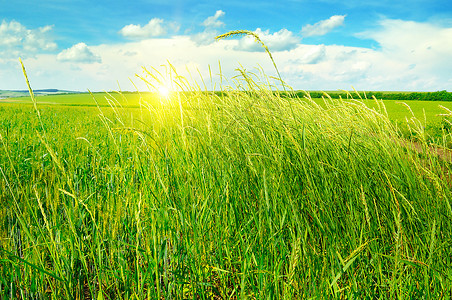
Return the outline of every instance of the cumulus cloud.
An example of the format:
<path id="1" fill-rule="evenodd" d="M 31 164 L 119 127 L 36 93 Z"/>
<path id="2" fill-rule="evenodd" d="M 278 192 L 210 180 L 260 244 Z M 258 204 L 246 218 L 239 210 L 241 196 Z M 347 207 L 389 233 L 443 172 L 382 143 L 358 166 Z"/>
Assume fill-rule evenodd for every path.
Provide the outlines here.
<path id="1" fill-rule="evenodd" d="M 300 45 L 286 55 L 275 55 L 281 70 L 281 74 L 286 81 L 298 88 L 311 89 L 348 89 L 352 86 L 362 90 L 399 90 L 430 91 L 448 89 L 451 83 L 450 72 L 452 68 L 452 46 L 449 41 L 452 37 L 449 29 L 425 23 L 396 23 L 384 21 L 379 28 L 365 34 L 366 38 L 372 37 L 378 41 L 381 47 L 377 49 L 331 45 L 322 47 L 317 45 Z M 435 52 L 435 45 L 442 45 L 441 52 Z M 409 36 L 399 41 L 403 33 Z M 435 27 L 432 32 L 430 26 Z"/>
<path id="2" fill-rule="evenodd" d="M 362 38 L 375 40 L 381 47 L 380 52 L 386 56 L 410 66 L 411 69 L 416 69 L 422 72 L 435 73 L 439 76 L 450 76 L 450 71 L 452 68 L 452 28 L 448 27 L 443 27 L 436 24 L 401 20 L 388 19 L 384 19 L 379 22 L 379 27 L 375 29 L 357 34 L 358 37 Z"/>
<path id="3" fill-rule="evenodd" d="M 190 37 L 193 42 L 197 45 L 200 46 L 204 46 L 209 45 L 215 42 L 215 38 L 218 34 L 218 32 L 214 30 L 205 30 L 205 31 L 195 34 Z"/>
<path id="4" fill-rule="evenodd" d="M 87 64 L 94 63 L 101 63 L 101 57 L 93 53 L 88 46 L 84 43 L 79 43 L 69 48 L 64 50 L 57 55 L 57 60 L 62 62 L 66 62 L 87 63 Z"/>
<path id="5" fill-rule="evenodd" d="M 317 64 L 321 62 L 325 59 L 326 59 L 326 49 L 325 45 L 311 45 L 313 46 L 306 47 L 302 47 L 303 50 L 296 56 L 300 58 L 293 59 L 293 63 L 301 65 L 306 64 Z"/>
<path id="6" fill-rule="evenodd" d="M 330 19 L 320 21 L 312 25 L 308 24 L 302 28 L 301 32 L 304 37 L 317 36 L 321 36 L 326 34 L 330 32 L 334 29 L 338 27 L 343 25 L 346 15 L 335 15 L 329 18 Z"/>
<path id="7" fill-rule="evenodd" d="M 125 56 L 130 56 L 128 57 L 134 56 L 138 54 L 136 51 L 127 51 L 123 53 Z"/>
<path id="8" fill-rule="evenodd" d="M 225 12 L 221 10 L 217 10 L 214 16 L 211 16 L 204 20 L 204 21 L 202 24 L 203 26 L 208 27 L 221 27 L 225 25 L 224 22 L 220 21 L 219 18 L 223 17 L 225 14 Z"/>
<path id="9" fill-rule="evenodd" d="M 289 52 L 291 57 L 285 56 L 287 60 L 279 58 L 279 62 L 283 65 L 281 72 L 285 80 L 298 88 L 322 90 L 351 89 L 349 88 L 354 85 L 357 89 L 386 90 L 391 90 L 398 84 L 399 90 L 401 87 L 400 82 L 395 82 L 394 78 L 397 77 L 401 78 L 409 74 L 399 74 L 391 76 L 387 74 L 389 66 L 403 68 L 403 66 L 395 61 L 387 58 L 376 50 L 356 47 L 351 47 L 332 45 L 302 45 Z"/>
<path id="10" fill-rule="evenodd" d="M 118 32 L 126 38 L 135 39 L 143 39 L 162 36 L 166 35 L 169 29 L 175 32 L 179 31 L 179 27 L 176 23 L 170 22 L 172 23 L 167 23 L 162 19 L 158 18 L 154 18 L 149 21 L 149 23 L 143 26 L 139 25 L 131 24 L 124 27 Z"/>
<path id="11" fill-rule="evenodd" d="M 282 29 L 277 32 L 272 33 L 268 30 L 264 31 L 258 27 L 254 32 L 258 35 L 261 40 L 266 44 L 270 51 L 279 51 L 290 50 L 296 48 L 300 41 L 300 38 L 295 36 L 292 32 L 286 29 Z M 259 51 L 265 51 L 260 44 L 255 41 L 254 37 L 250 36 L 245 36 L 239 40 L 238 44 L 235 48 L 235 50 L 248 51 L 254 52 Z"/>
<path id="12" fill-rule="evenodd" d="M 443 58 L 437 54 L 442 54 L 448 56 L 452 55 L 452 28 L 442 27 L 434 24 L 400 20 L 384 19 L 379 22 L 380 26 L 374 30 L 367 31 L 357 34 L 358 37 L 366 39 L 372 39 L 378 42 L 383 51 L 390 52 L 401 57 L 428 60 L 434 57 Z"/>
<path id="13" fill-rule="evenodd" d="M 55 55 L 51 54 L 44 55 L 39 54 L 37 59 L 25 59 L 25 65 L 32 70 L 46 69 L 47 74 L 39 75 L 32 72 L 34 88 L 45 87 L 50 82 L 58 88 L 81 90 L 100 90 L 117 89 L 117 81 L 119 81 L 123 90 L 134 90 L 134 86 L 128 86 L 129 78 L 141 70 L 141 66 L 157 67 L 169 60 L 182 74 L 188 65 L 197 65 L 206 82 L 210 82 L 208 65 L 212 67 L 213 83 L 218 89 L 218 61 L 221 61 L 221 72 L 226 79 L 238 74 L 234 70 L 241 65 L 249 71 L 260 65 L 269 76 L 275 75 L 274 67 L 265 52 L 234 51 L 240 40 L 230 39 L 199 48 L 188 36 L 176 36 L 172 38 L 151 39 L 114 44 L 90 46 L 92 52 L 102 55 L 102 64 L 77 64 L 78 71 L 72 70 L 59 61 L 55 62 Z M 311 45 L 299 44 L 296 48 L 286 51 L 273 52 L 273 55 L 283 79 L 296 89 L 312 90 L 310 89 L 325 90 L 350 89 L 352 85 L 359 90 L 442 90 L 451 86 L 450 69 L 451 53 L 442 61 L 435 62 L 430 68 L 424 68 L 431 62 L 417 63 L 415 67 L 409 59 L 403 60 L 394 56 L 387 50 L 335 45 Z M 15 87 L 11 77 L 0 75 L 0 83 L 9 88 Z M 17 83 L 24 84 L 19 70 L 15 73 L 11 69 L 0 69 L 9 74 L 17 74 Z M 134 56 L 126 56 L 127 52 L 134 53 Z M 141 90 L 140 81 L 135 81 Z M 223 77 L 223 84 L 227 84 Z"/>
<path id="14" fill-rule="evenodd" d="M 286 29 L 275 31 L 257 29 L 256 32 L 268 46 L 277 64 L 283 79 L 296 89 L 310 89 L 325 90 L 348 89 L 353 86 L 359 90 L 438 90 L 449 89 L 452 85 L 450 73 L 452 69 L 452 28 L 433 23 L 383 19 L 376 23 L 374 29 L 358 34 L 359 38 L 375 40 L 380 48 L 350 47 L 343 45 L 311 45 L 301 44 L 301 36 Z M 228 84 L 224 78 L 231 78 L 236 74 L 235 69 L 241 65 L 248 71 L 259 65 L 270 76 L 275 75 L 274 67 L 263 49 L 252 38 L 228 39 L 212 44 L 217 27 L 206 27 L 200 22 L 201 30 L 198 42 L 194 42 L 194 35 L 181 35 L 156 39 L 137 39 L 115 44 L 93 45 L 89 47 L 82 43 L 65 50 L 58 55 L 54 53 L 37 53 L 35 58 L 30 57 L 24 60 L 25 64 L 33 77 L 32 83 L 35 88 L 48 87 L 49 82 L 56 88 L 80 90 L 100 90 L 117 89 L 117 80 L 121 83 L 122 90 L 134 90 L 134 86 L 127 86 L 130 77 L 141 70 L 141 66 L 157 67 L 169 60 L 182 74 L 187 66 L 197 66 L 205 80 L 213 73 L 213 81 L 207 80 L 208 88 L 218 88 L 220 80 L 214 75 L 220 73 L 217 61 L 221 61 L 222 84 Z M 2 63 L 3 58 L 0 54 L 0 85 L 9 88 L 23 89 L 23 78 L 17 62 Z M 102 64 L 94 63 L 81 63 L 68 65 L 65 61 L 100 61 L 99 54 L 102 58 Z M 16 43 L 11 35 L 10 40 L 0 39 L 1 44 Z M 32 70 L 45 70 L 46 73 L 38 74 Z"/>
<path id="15" fill-rule="evenodd" d="M 49 52 L 53 51 L 57 49 L 57 45 L 52 39 L 50 34 L 53 26 L 47 26 L 34 29 L 29 29 L 20 23 L 15 21 L 7 22 L 4 19 L 0 25 L 0 56 L 4 58 L 16 58 L 19 56 L 26 57 L 35 55 L 36 53 Z"/>
<path id="16" fill-rule="evenodd" d="M 215 14 L 206 18 L 201 25 L 206 28 L 203 31 L 198 33 L 191 36 L 191 40 L 196 44 L 200 46 L 205 46 L 211 44 L 215 42 L 215 38 L 219 33 L 216 28 L 224 26 L 224 22 L 218 20 L 226 14 L 221 10 L 217 10 Z"/>

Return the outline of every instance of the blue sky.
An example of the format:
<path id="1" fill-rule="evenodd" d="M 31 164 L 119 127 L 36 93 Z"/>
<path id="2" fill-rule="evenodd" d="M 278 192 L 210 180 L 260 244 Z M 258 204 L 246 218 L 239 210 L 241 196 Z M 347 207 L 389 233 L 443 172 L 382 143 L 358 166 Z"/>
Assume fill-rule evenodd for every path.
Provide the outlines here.
<path id="1" fill-rule="evenodd" d="M 278 1 L 215 1 L 143 1 L 102 1 L 52 1 L 0 0 L 0 89 L 25 89 L 25 84 L 18 61 L 18 56 L 24 60 L 33 88 L 54 88 L 87 91 L 117 89 L 119 83 L 123 89 L 134 89 L 128 80 L 141 72 L 141 66 L 157 67 L 169 61 L 179 69 L 198 69 L 203 76 L 209 76 L 208 65 L 218 72 L 219 61 L 227 78 L 235 75 L 235 69 L 241 65 L 249 71 L 260 66 L 270 75 L 275 75 L 272 65 L 265 53 L 252 40 L 245 38 L 214 42 L 214 36 L 231 30 L 244 29 L 255 31 L 269 47 L 284 79 L 295 89 L 314 89 L 331 90 L 356 88 L 364 90 L 452 90 L 452 2 L 448 0 L 429 1 L 425 0 L 404 1 L 384 0 L 360 1 L 356 0 L 342 1 L 331 0 L 315 1 L 294 0 Z"/>

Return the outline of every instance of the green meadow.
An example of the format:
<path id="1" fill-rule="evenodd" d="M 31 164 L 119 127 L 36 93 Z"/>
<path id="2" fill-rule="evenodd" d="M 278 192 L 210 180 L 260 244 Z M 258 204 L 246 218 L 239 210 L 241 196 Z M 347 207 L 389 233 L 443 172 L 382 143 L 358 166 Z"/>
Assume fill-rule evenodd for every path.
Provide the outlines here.
<path id="1" fill-rule="evenodd" d="M 123 107 L 136 108 L 140 107 L 140 100 L 144 101 L 148 103 L 159 103 L 159 97 L 156 93 L 146 92 L 142 93 L 132 92 L 99 92 L 92 94 L 88 93 L 49 95 L 36 97 L 36 100 L 39 105 L 79 106 L 96 106 L 107 107 L 111 105 L 115 102 Z M 402 122 L 413 117 L 413 116 L 429 125 L 439 124 L 444 118 L 442 115 L 451 113 L 447 109 L 452 110 L 452 101 L 437 101 L 397 100 L 385 99 L 383 102 L 386 108 L 388 116 L 391 120 Z M 6 99 L 0 100 L 4 103 L 12 103 L 31 104 L 32 100 L 28 97 L 13 97 Z M 353 95 L 353 90 L 350 94 L 369 107 L 378 109 L 378 105 L 376 101 L 372 99 L 360 99 L 357 95 Z M 325 100 L 321 98 L 311 98 L 320 105 L 324 105 Z M 333 92 L 325 92 L 329 95 Z"/>
<path id="2" fill-rule="evenodd" d="M 451 160 L 436 150 L 447 148 L 450 137 L 448 122 L 436 114 L 448 113 L 437 105 L 452 109 L 450 103 L 409 101 L 411 110 L 395 101 L 318 99 L 275 91 L 268 78 L 257 78 L 242 71 L 233 86 L 221 86 L 222 94 L 201 91 L 178 76 L 172 76 L 178 85 L 187 87 L 186 91 L 163 96 L 153 93 L 109 93 L 58 95 L 11 99 L 0 104 L 0 293 L 3 298 L 36 299 L 447 299 L 452 297 L 452 253 Z M 152 90 L 152 82 L 160 74 L 149 74 L 148 83 Z"/>
<path id="3" fill-rule="evenodd" d="M 139 107 L 140 103 L 140 94 L 127 92 L 123 93 L 115 92 L 99 92 L 91 94 L 87 92 L 85 93 L 59 94 L 53 95 L 36 96 L 36 100 L 37 104 L 42 105 L 75 106 L 96 106 L 98 105 L 102 107 L 111 106 L 111 102 L 120 102 L 121 105 L 127 107 Z M 32 104 L 32 99 L 28 96 L 26 97 L 13 97 L 2 100 L 3 102 L 12 103 Z M 142 93 L 148 102 L 156 102 L 159 98 L 153 93 Z"/>

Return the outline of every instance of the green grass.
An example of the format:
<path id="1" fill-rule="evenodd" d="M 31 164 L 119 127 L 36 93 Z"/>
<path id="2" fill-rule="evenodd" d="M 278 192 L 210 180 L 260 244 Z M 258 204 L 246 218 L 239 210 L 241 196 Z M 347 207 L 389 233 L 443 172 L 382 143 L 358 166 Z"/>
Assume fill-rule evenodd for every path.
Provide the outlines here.
<path id="1" fill-rule="evenodd" d="M 125 93 L 111 92 L 110 94 L 104 93 L 96 93 L 92 94 L 88 93 L 79 93 L 69 94 L 51 95 L 37 96 L 36 99 L 37 103 L 43 105 L 52 105 L 75 106 L 110 106 L 112 101 L 117 105 L 119 104 L 126 107 L 140 107 L 140 94 L 136 93 Z M 9 103 L 32 103 L 32 99 L 28 96 L 26 97 L 20 97 L 4 99 L 2 102 Z M 156 94 L 150 93 L 142 93 L 141 96 L 148 102 L 157 100 Z"/>
<path id="2" fill-rule="evenodd" d="M 452 124 L 450 123 L 451 117 L 452 103 L 449 101 L 421 101 L 411 100 L 407 101 L 395 100 L 389 100 L 377 101 L 369 99 L 352 100 L 352 103 L 357 101 L 371 109 L 380 110 L 383 104 L 384 108 L 383 113 L 398 127 L 398 131 L 404 138 L 414 140 L 419 139 L 419 134 L 422 133 L 422 138 L 431 144 L 442 147 L 452 148 L 452 141 L 449 133 Z M 325 108 L 325 99 L 312 99 L 318 104 Z M 422 130 L 410 130 L 413 126 Z M 332 102 L 328 99 L 326 99 L 327 104 Z"/>
<path id="3" fill-rule="evenodd" d="M 120 94 L 116 92 L 110 92 L 110 95 L 103 93 L 95 93 L 94 97 L 88 93 L 55 95 L 37 96 L 36 100 L 38 104 L 45 105 L 91 106 L 110 106 L 112 101 L 119 102 L 119 105 L 126 107 L 140 107 L 140 95 L 147 103 L 159 103 L 158 97 L 155 93 L 145 92 L 140 94 L 136 93 L 125 92 Z M 399 100 L 383 100 L 390 120 L 405 122 L 406 118 L 410 119 L 414 116 L 428 125 L 436 125 L 440 124 L 444 117 L 439 115 L 448 113 L 443 107 L 452 110 L 452 102 L 448 101 L 421 101 L 411 100 L 407 101 Z M 5 103 L 31 103 L 30 97 L 20 97 L 16 98 L 11 98 L 1 101 Z M 362 101 L 371 108 L 377 108 L 378 106 L 374 100 L 365 100 Z M 317 103 L 322 105 L 323 99 L 312 99 Z M 408 103 L 409 109 L 401 103 Z"/>
<path id="4" fill-rule="evenodd" d="M 335 298 L 382 299 L 446 299 L 452 296 L 452 224 L 450 162 L 435 155 L 422 135 L 423 123 L 411 122 L 408 128 L 418 134 L 422 153 L 401 145 L 401 132 L 387 116 L 381 102 L 377 110 L 356 101 L 334 101 L 319 105 L 311 99 L 287 99 L 272 92 L 269 86 L 243 73 L 236 80 L 237 86 L 223 87 L 223 97 L 193 89 L 150 105 L 142 98 L 137 109 L 118 105 L 124 101 L 120 95 L 106 107 L 81 107 L 41 105 L 38 97 L 38 112 L 30 105 L 1 104 L 0 109 L 0 246 L 0 294 L 8 298 L 97 299 L 224 299 L 328 299 Z"/>
<path id="5" fill-rule="evenodd" d="M 420 101 L 412 100 L 408 101 L 398 100 L 383 100 L 389 119 L 396 121 L 403 122 L 413 117 L 428 125 L 440 124 L 444 117 L 440 114 L 448 114 L 448 111 L 440 107 L 442 106 L 452 110 L 452 103 L 448 101 Z M 378 108 L 377 104 L 372 100 L 365 100 L 363 101 L 369 108 Z M 409 108 L 405 105 L 403 103 L 407 104 Z"/>

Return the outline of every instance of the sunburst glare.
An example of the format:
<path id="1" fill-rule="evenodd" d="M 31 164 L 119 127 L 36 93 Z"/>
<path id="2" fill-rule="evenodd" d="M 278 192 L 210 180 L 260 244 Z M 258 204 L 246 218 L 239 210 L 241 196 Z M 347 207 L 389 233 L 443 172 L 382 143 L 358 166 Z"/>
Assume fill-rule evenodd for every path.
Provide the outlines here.
<path id="1" fill-rule="evenodd" d="M 170 93 L 170 91 L 168 87 L 166 86 L 160 86 L 158 89 L 158 91 L 160 95 L 161 96 L 165 98 L 169 97 Z"/>

